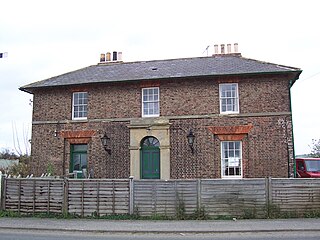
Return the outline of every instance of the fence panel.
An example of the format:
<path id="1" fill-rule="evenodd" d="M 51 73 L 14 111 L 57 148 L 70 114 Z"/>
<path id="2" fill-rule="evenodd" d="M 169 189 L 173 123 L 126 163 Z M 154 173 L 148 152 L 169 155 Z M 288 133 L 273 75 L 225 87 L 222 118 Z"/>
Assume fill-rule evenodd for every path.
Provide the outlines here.
<path id="1" fill-rule="evenodd" d="M 39 179 L 35 178 L 31 179 L 21 179 L 7 178 L 4 182 L 4 206 L 5 210 L 17 211 L 18 212 L 30 214 L 31 213 L 62 213 L 63 207 L 63 194 L 64 184 L 63 180 L 49 179 Z"/>
<path id="2" fill-rule="evenodd" d="M 242 179 L 232 180 L 228 179 L 222 180 L 214 179 L 216 180 L 201 180 L 201 204 L 205 209 L 208 214 L 212 216 L 241 216 L 248 215 L 265 216 L 266 197 L 266 183 L 265 179 Z"/>
<path id="3" fill-rule="evenodd" d="M 272 204 L 279 207 L 280 211 L 285 212 L 293 212 L 299 214 L 303 214 L 312 211 L 320 211 L 320 179 L 272 179 L 271 184 L 272 184 L 271 188 Z"/>
<path id="4" fill-rule="evenodd" d="M 197 180 L 135 180 L 133 184 L 133 191 L 134 211 L 138 213 L 143 216 L 147 216 L 159 214 L 159 215 L 176 216 L 176 211 L 180 204 L 184 204 L 179 206 L 184 207 L 187 214 L 193 213 L 197 206 Z"/>
<path id="5" fill-rule="evenodd" d="M 68 179 L 68 213 L 75 214 L 83 216 L 98 215 L 123 214 L 129 214 L 129 180 L 125 179 L 91 179 L 82 180 L 74 179 Z"/>

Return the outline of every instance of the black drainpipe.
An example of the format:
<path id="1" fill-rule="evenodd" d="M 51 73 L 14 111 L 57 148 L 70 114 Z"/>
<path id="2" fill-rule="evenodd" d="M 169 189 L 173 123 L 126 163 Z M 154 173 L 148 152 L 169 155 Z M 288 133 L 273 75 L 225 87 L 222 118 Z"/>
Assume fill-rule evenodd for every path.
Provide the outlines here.
<path id="1" fill-rule="evenodd" d="M 295 153 L 294 140 L 293 123 L 292 109 L 291 98 L 291 88 L 294 82 L 295 81 L 290 80 L 289 83 L 289 108 L 291 115 L 291 128 L 292 140 L 293 158 L 293 175 L 295 179 L 296 177 L 296 166 Z M 289 153 L 288 160 L 288 177 L 290 177 L 290 155 Z"/>

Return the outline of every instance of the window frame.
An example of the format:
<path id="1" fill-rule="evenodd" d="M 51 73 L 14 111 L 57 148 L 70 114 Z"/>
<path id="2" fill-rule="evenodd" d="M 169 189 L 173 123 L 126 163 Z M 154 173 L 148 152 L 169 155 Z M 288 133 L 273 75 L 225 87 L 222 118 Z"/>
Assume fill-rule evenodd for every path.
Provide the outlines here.
<path id="1" fill-rule="evenodd" d="M 160 88 L 158 87 L 148 87 L 146 88 L 142 88 L 141 93 L 141 103 L 142 117 L 159 117 L 160 115 Z M 144 90 L 148 90 L 151 89 L 157 89 L 158 94 L 158 98 L 155 102 L 154 98 L 151 102 L 151 100 L 144 101 Z M 146 103 L 157 103 L 158 105 L 158 113 L 156 114 L 145 114 L 144 111 L 144 104 Z"/>
<path id="2" fill-rule="evenodd" d="M 219 100 L 220 110 L 220 114 L 238 114 L 240 112 L 239 99 L 239 88 L 238 83 L 223 83 L 219 84 Z M 229 85 L 231 86 L 234 85 L 236 86 L 236 90 L 235 97 L 222 97 L 222 87 Z M 228 111 L 226 106 L 226 110 L 224 111 L 222 110 L 223 106 L 222 101 L 225 99 L 233 99 L 234 102 L 236 102 L 232 105 L 236 106 L 236 110 L 232 111 Z M 228 104 L 224 104 L 227 106 L 228 106 Z"/>
<path id="3" fill-rule="evenodd" d="M 88 111 L 88 92 L 81 91 L 83 92 L 73 92 L 72 97 L 72 120 L 85 120 L 87 119 Z M 86 112 L 85 117 L 75 117 L 75 107 L 77 106 L 86 106 Z M 78 94 L 86 94 L 86 100 L 87 98 L 86 104 L 77 104 L 76 106 L 75 101 L 75 96 Z M 84 112 L 83 110 L 82 114 Z"/>
<path id="4" fill-rule="evenodd" d="M 221 157 L 220 161 L 221 167 L 221 178 L 224 179 L 242 179 L 243 177 L 243 169 L 242 148 L 242 141 L 221 141 Z M 239 166 L 240 168 L 239 175 L 225 175 L 225 167 L 224 162 L 227 158 L 229 162 L 230 157 L 226 158 L 224 158 L 224 143 L 233 143 L 235 144 L 236 142 L 239 143 L 239 148 L 238 150 L 240 151 L 239 156 Z M 233 150 L 234 152 L 238 149 L 234 148 Z M 228 150 L 230 150 L 229 146 L 228 145 Z"/>

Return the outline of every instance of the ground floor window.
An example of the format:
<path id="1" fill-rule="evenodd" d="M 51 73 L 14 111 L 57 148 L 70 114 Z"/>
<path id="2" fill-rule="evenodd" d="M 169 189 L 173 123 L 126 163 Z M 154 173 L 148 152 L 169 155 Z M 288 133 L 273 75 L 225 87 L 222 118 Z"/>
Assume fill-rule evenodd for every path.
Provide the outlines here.
<path id="1" fill-rule="evenodd" d="M 221 174 L 222 178 L 241 178 L 242 176 L 242 146 L 241 141 L 225 141 L 221 142 Z"/>
<path id="2" fill-rule="evenodd" d="M 75 145 L 71 145 L 70 154 L 70 173 L 74 173 L 75 174 L 77 178 L 84 178 L 87 173 L 87 144 L 79 144 Z"/>

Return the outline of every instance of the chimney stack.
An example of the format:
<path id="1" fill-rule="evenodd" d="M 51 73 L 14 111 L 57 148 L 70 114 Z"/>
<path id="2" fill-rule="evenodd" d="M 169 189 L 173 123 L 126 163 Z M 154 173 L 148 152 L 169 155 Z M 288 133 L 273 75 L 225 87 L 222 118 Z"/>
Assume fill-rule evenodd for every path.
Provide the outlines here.
<path id="1" fill-rule="evenodd" d="M 215 44 L 214 47 L 214 52 L 213 56 L 230 55 L 237 56 L 241 56 L 241 55 L 238 51 L 238 43 L 234 43 L 232 49 L 232 44 L 219 44 L 221 45 Z M 220 53 L 219 51 L 220 49 Z"/>
<path id="2" fill-rule="evenodd" d="M 113 51 L 113 52 L 101 53 L 100 56 L 100 62 L 101 64 L 106 63 L 122 62 L 122 52 Z"/>

